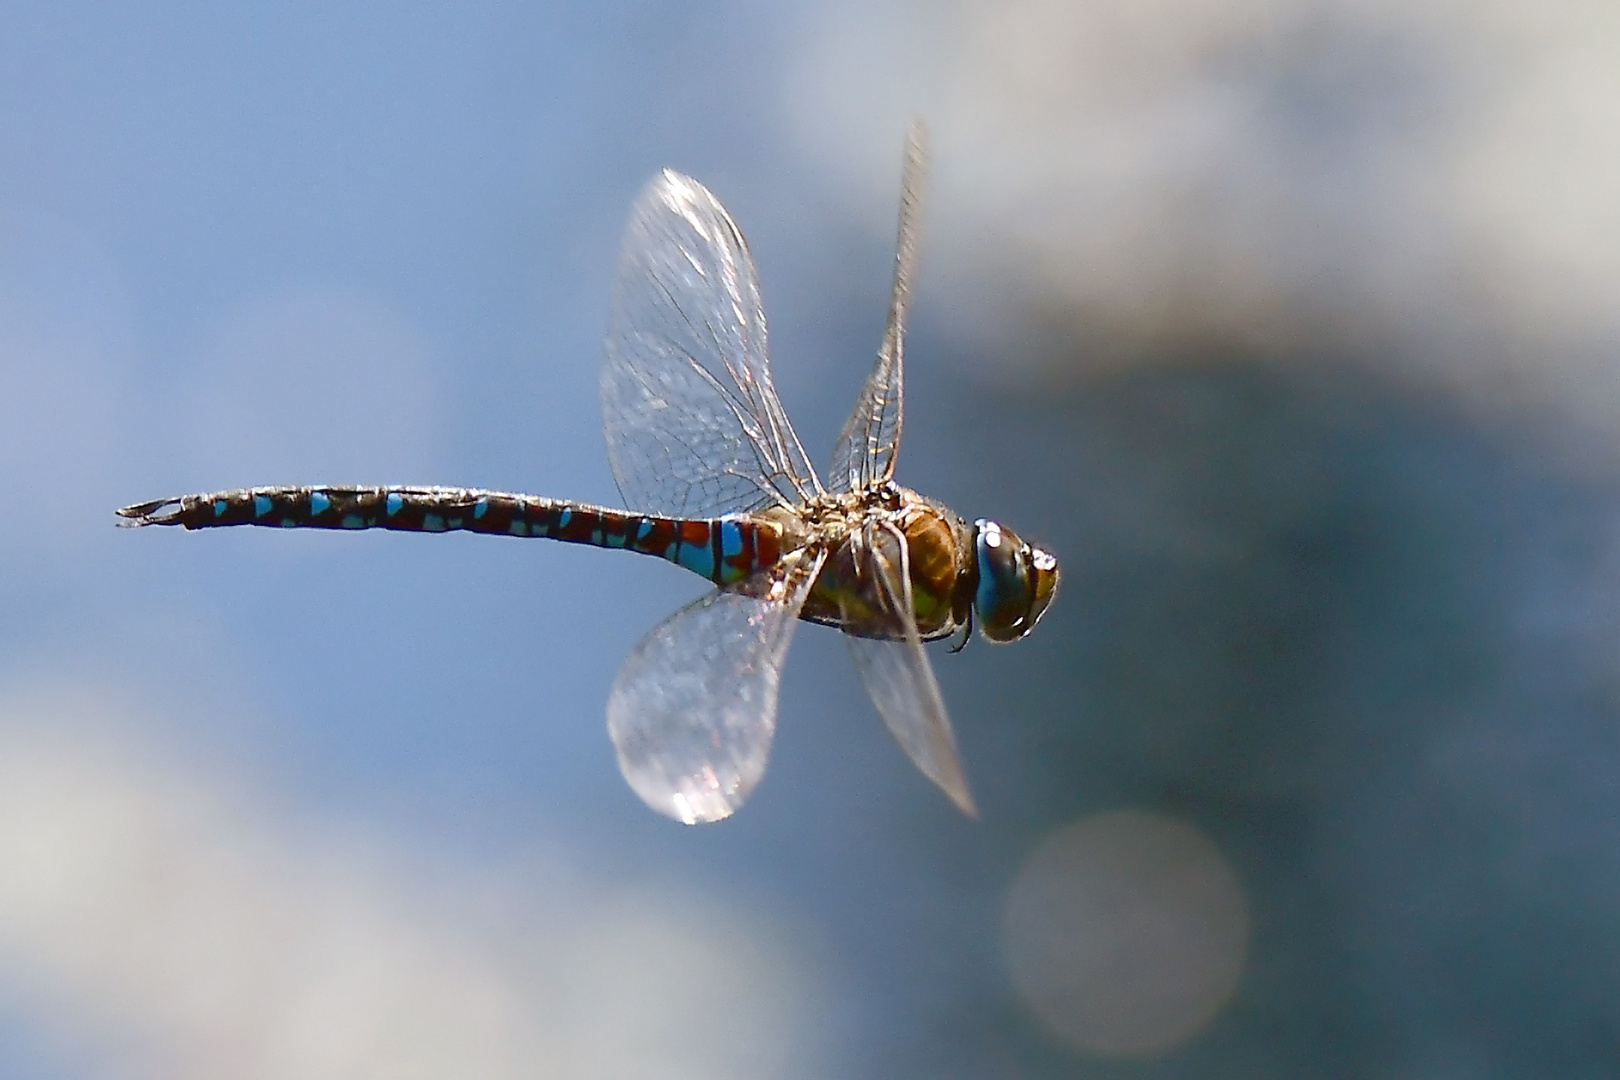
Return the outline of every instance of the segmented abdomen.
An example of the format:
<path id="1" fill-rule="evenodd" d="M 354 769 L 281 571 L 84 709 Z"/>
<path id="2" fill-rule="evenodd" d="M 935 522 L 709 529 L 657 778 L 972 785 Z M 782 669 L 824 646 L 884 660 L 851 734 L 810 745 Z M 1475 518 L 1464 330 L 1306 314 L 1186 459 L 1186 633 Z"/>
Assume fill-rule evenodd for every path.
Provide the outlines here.
<path id="1" fill-rule="evenodd" d="M 632 514 L 595 506 L 524 495 L 472 489 L 432 487 L 341 487 L 321 486 L 240 489 L 161 500 L 119 509 L 118 514 L 134 525 L 182 525 L 189 529 L 241 525 L 362 530 L 375 528 L 427 532 L 467 531 L 525 537 L 541 537 L 608 548 L 622 548 L 663 558 L 723 586 L 740 582 L 757 570 L 773 565 L 781 555 L 779 527 L 749 518 L 681 519 Z"/>

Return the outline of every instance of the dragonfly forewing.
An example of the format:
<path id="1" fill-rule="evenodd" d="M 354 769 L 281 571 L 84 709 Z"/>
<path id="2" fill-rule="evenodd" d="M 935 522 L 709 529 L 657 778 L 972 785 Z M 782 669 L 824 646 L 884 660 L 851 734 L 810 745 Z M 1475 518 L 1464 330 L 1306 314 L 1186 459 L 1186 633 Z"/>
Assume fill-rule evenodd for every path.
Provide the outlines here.
<path id="1" fill-rule="evenodd" d="M 977 817 L 977 811 L 961 764 L 948 714 L 918 630 L 914 613 L 905 539 L 893 525 L 874 521 L 865 528 L 859 556 L 868 586 L 867 605 L 887 613 L 896 634 L 889 640 L 845 634 L 845 640 L 867 691 L 894 737 L 920 771 L 939 786 L 964 813 Z"/>
<path id="2" fill-rule="evenodd" d="M 718 821 L 737 811 L 764 775 L 774 734 L 781 671 L 803 604 L 824 556 L 798 552 L 739 588 L 712 592 L 670 616 L 639 643 L 618 673 L 608 704 L 608 727 L 625 780 L 650 807 L 687 825 Z"/>
<path id="3" fill-rule="evenodd" d="M 798 506 L 821 489 L 773 387 L 768 364 L 765 321 L 754 265 L 737 224 L 708 190 L 692 179 L 666 169 L 647 186 L 633 207 L 621 249 L 601 385 L 604 425 L 611 467 L 623 498 L 634 509 L 690 518 L 751 511 L 774 503 Z"/>
<path id="4" fill-rule="evenodd" d="M 926 128 L 914 118 L 908 132 L 894 272 L 886 330 L 875 365 L 837 441 L 828 482 L 834 491 L 854 491 L 892 478 L 903 422 L 903 363 L 905 326 L 917 259 L 918 235 L 927 171 Z"/>

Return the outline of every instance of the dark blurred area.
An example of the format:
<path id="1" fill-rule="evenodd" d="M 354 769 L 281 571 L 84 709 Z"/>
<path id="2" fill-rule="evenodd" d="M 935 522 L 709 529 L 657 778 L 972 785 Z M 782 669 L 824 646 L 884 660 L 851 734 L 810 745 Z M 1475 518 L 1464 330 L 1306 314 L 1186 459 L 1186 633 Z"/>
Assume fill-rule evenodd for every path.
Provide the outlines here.
<path id="1" fill-rule="evenodd" d="M 408 13 L 25 4 L 0 10 L 0 476 L 11 502 L 0 550 L 0 1075 L 39 1077 L 763 1078 L 1602 1077 L 1620 1073 L 1620 367 L 1620 25 L 1606 8 L 1307 0 L 745 5 L 457 5 Z M 903 132 L 914 113 L 934 132 L 934 169 L 910 341 L 901 483 L 1050 546 L 1063 562 L 1062 592 L 1028 641 L 932 654 L 983 816 L 963 819 L 890 740 L 833 633 L 804 626 L 789 657 L 771 771 L 735 819 L 691 830 L 653 816 L 622 784 L 602 724 L 608 686 L 637 639 L 702 586 L 652 559 L 489 538 L 113 529 L 114 506 L 169 494 L 268 483 L 466 483 L 612 504 L 595 390 L 619 229 L 635 191 L 666 164 L 709 184 L 740 223 L 760 268 L 778 389 L 818 463 L 863 379 L 883 326 Z"/>
<path id="2" fill-rule="evenodd" d="M 913 965 L 960 979 L 886 1068 L 924 1057 L 918 1076 L 1172 1076 L 1613 1075 L 1616 1047 L 1617 743 L 1612 654 L 1596 638 L 1612 625 L 1613 484 L 1570 479 L 1516 441 L 1471 422 L 1443 400 L 1411 394 L 1342 359 L 1289 365 L 1231 354 L 1179 357 L 1046 387 L 1039 395 L 961 395 L 943 402 L 952 428 L 1004 432 L 966 504 L 1014 502 L 1054 530 L 1046 538 L 1066 561 L 1062 604 L 1029 642 L 985 661 L 995 674 L 956 679 L 951 658 L 939 660 L 986 813 L 968 845 L 940 843 L 926 869 L 960 898 L 950 934 L 916 936 Z M 1001 918 L 1008 884 L 1031 849 L 1071 821 L 1127 806 L 1191 824 L 1223 851 L 1245 894 L 1252 931 L 1242 983 L 1200 1038 L 1113 1065 L 1063 1056 L 1009 994 L 1004 959 L 974 940 L 973 928 Z M 1066 1007 L 1133 994 L 1133 971 L 1078 964 Z M 1153 978 L 1196 980 L 1197 947 Z M 1148 995 L 1116 1024 L 1147 1024 L 1163 1001 Z M 926 842 L 904 827 L 890 843 Z M 962 942 L 941 958 L 939 940 Z"/>

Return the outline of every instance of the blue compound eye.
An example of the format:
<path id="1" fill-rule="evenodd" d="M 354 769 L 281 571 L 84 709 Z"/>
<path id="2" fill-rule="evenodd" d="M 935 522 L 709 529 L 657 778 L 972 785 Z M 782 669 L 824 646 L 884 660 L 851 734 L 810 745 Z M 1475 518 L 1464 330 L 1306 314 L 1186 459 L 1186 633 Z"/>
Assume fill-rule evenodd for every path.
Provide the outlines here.
<path id="1" fill-rule="evenodd" d="M 975 553 L 978 575 L 974 604 L 982 634 L 993 642 L 1009 642 L 1025 636 L 1041 617 L 1055 592 L 1059 575 L 1056 559 L 1048 553 L 1032 546 L 994 521 L 979 519 L 975 524 Z"/>

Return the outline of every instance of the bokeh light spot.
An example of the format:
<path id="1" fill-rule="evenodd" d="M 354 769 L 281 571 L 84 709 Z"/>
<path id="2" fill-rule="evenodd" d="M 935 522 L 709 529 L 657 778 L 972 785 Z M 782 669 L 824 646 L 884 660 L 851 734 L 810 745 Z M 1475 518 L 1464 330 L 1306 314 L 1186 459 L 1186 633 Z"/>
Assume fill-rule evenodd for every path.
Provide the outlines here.
<path id="1" fill-rule="evenodd" d="M 1153 1056 L 1182 1043 L 1203 1029 L 1234 992 L 1243 970 L 1249 935 L 1249 915 L 1243 889 L 1224 857 L 1208 839 L 1183 822 L 1158 814 L 1126 810 L 1087 817 L 1048 836 L 1025 861 L 1006 895 L 1002 949 L 1014 986 L 1027 1005 L 1054 1034 L 1080 1049 L 1111 1056 Z"/>

